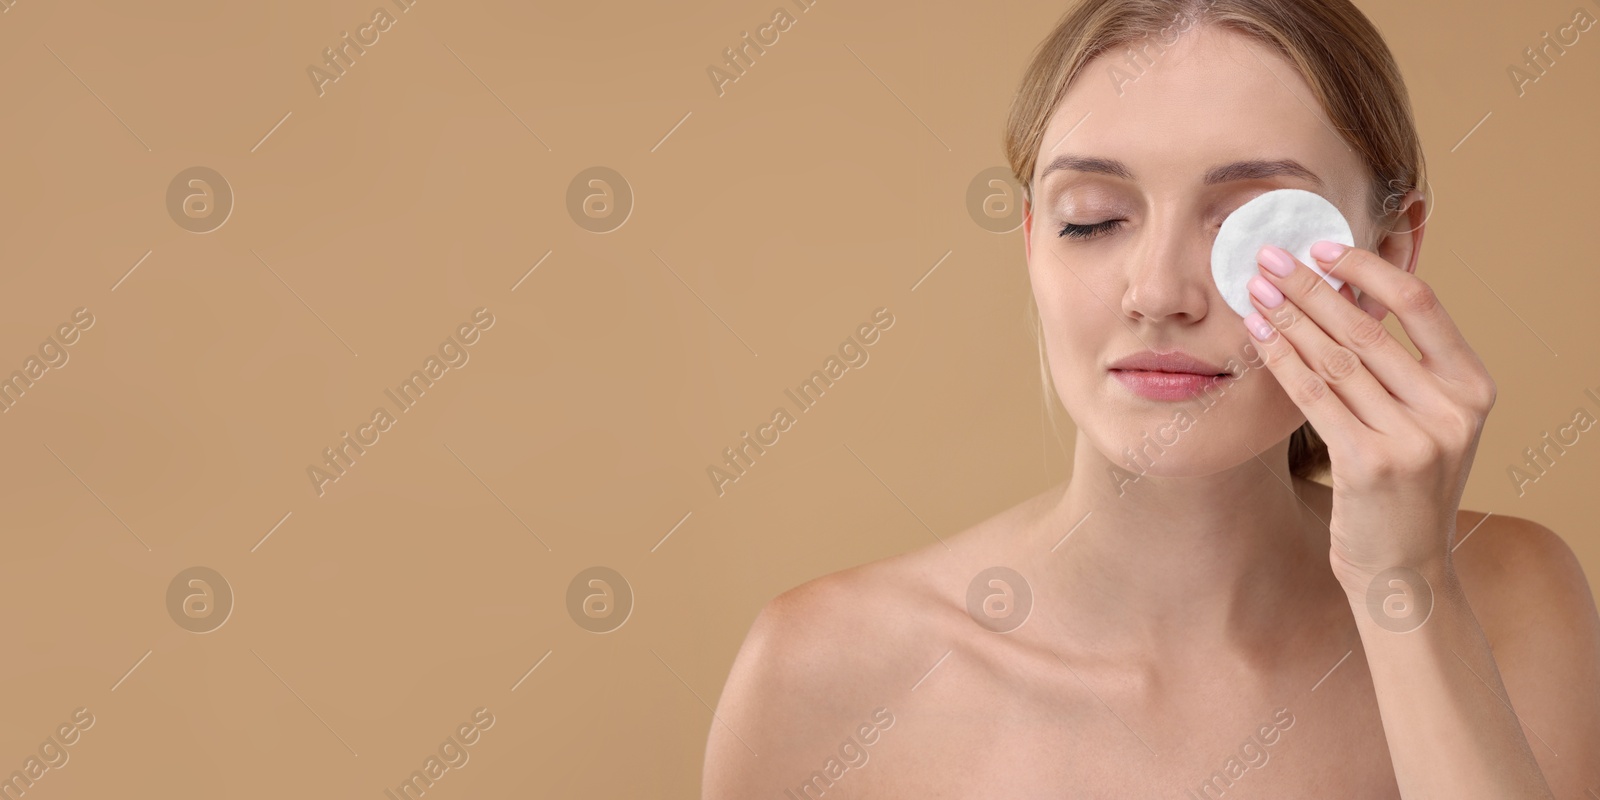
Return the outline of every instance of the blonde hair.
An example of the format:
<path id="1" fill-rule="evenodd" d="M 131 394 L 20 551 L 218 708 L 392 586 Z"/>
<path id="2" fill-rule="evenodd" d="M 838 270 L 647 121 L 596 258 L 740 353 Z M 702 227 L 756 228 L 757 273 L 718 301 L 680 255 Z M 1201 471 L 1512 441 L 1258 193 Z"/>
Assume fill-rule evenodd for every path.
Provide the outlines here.
<path id="1" fill-rule="evenodd" d="M 1033 196 L 1032 178 L 1046 126 L 1072 81 L 1094 58 L 1127 44 L 1130 55 L 1135 54 L 1134 44 L 1170 30 L 1208 24 L 1243 35 L 1272 49 L 1298 68 L 1335 129 L 1367 167 L 1371 176 L 1369 211 L 1376 220 L 1398 212 L 1397 200 L 1426 182 L 1425 161 L 1404 82 L 1394 58 L 1374 25 L 1347 0 L 1083 0 L 1070 8 L 1035 51 L 1010 110 L 1003 135 L 1005 155 L 1026 199 Z M 1327 447 L 1308 421 L 1290 436 L 1289 463 L 1292 474 L 1309 479 L 1329 467 Z M 1049 369 L 1037 304 L 1029 292 L 1029 317 L 1038 342 L 1044 399 L 1052 426 L 1056 430 L 1055 389 Z M 1160 49 L 1172 42 L 1143 43 L 1138 50 L 1149 61 L 1148 48 Z"/>

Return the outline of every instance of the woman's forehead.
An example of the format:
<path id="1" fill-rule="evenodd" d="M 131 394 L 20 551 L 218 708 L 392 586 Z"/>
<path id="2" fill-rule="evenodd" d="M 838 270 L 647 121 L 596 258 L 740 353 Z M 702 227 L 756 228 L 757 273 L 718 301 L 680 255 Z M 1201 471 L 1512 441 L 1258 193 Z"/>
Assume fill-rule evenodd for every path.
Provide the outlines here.
<path id="1" fill-rule="evenodd" d="M 1140 185 L 1199 183 L 1219 165 L 1248 160 L 1292 160 L 1317 174 L 1327 184 L 1325 194 L 1336 201 L 1362 179 L 1361 159 L 1336 132 L 1308 85 L 1291 64 L 1265 46 L 1236 33 L 1211 26 L 1197 26 L 1185 32 L 1169 48 L 1138 42 L 1104 52 L 1082 68 L 1053 113 L 1041 141 L 1034 177 L 1037 181 L 1059 155 L 1108 158 L 1126 165 Z"/>

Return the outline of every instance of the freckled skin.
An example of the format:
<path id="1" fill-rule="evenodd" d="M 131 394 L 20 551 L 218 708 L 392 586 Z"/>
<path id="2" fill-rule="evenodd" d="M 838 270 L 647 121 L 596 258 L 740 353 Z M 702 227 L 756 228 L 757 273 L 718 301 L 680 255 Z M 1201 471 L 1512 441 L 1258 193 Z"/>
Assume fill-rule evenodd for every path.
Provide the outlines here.
<path id="1" fill-rule="evenodd" d="M 1181 349 L 1222 366 L 1248 350 L 1249 335 L 1210 282 L 1209 252 L 1217 227 L 1232 209 L 1268 189 L 1313 187 L 1285 175 L 1204 187 L 1200 177 L 1212 167 L 1244 159 L 1293 159 L 1323 178 L 1327 196 L 1351 223 L 1357 244 L 1406 265 L 1421 233 L 1386 237 L 1364 206 L 1370 175 L 1355 153 L 1335 136 L 1308 87 L 1289 63 L 1235 34 L 1197 26 L 1118 95 L 1104 56 L 1081 73 L 1053 115 L 1041 143 L 1039 170 L 1060 152 L 1115 159 L 1132 169 L 1133 181 L 1064 171 L 1036 186 L 1025 232 L 1027 266 L 1040 312 L 1054 384 L 1077 429 L 1071 478 L 938 543 L 812 580 L 777 597 L 758 616 L 731 670 L 708 735 L 705 798 L 788 797 L 813 777 L 835 798 L 1011 797 L 1189 797 L 1217 773 L 1234 784 L 1225 797 L 1399 797 L 1352 605 L 1328 568 L 1330 489 L 1287 474 L 1288 436 L 1306 419 L 1265 367 L 1249 370 L 1132 481 L 1116 479 L 1110 468 L 1131 469 L 1122 452 L 1171 421 L 1179 405 L 1138 398 L 1105 373 L 1108 362 L 1145 349 Z M 1462 582 L 1492 643 L 1505 626 L 1494 553 L 1515 518 L 1492 517 L 1457 556 Z M 1010 566 L 1027 580 L 1033 603 L 1025 623 L 1010 633 L 993 633 L 970 618 L 966 597 L 974 576 L 992 566 Z M 840 769 L 839 746 L 880 706 L 895 716 L 859 766 Z M 1059 238 L 1061 223 L 1091 224 L 1125 219 L 1113 234 L 1080 242 Z M 1278 709 L 1295 720 L 1266 741 Z M 1464 533 L 1483 515 L 1462 510 L 1457 528 Z"/>

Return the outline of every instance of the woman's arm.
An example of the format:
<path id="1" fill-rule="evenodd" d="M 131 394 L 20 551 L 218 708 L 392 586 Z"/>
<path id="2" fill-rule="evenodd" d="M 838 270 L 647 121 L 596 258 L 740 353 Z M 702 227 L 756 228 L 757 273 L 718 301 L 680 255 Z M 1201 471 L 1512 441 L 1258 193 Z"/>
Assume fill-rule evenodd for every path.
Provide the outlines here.
<path id="1" fill-rule="evenodd" d="M 808 620 L 812 615 L 797 588 L 772 600 L 758 613 L 734 661 L 711 720 L 702 777 L 702 800 L 730 800 L 761 795 L 778 797 L 785 778 L 798 779 L 799 766 L 790 763 L 797 742 L 770 737 L 772 721 L 807 717 L 803 699 L 812 694 L 807 677 L 816 677 L 794 646 L 814 636 L 815 627 Z"/>
<path id="2" fill-rule="evenodd" d="M 1270 371 L 1327 443 L 1331 462 L 1330 566 L 1352 604 L 1373 680 L 1399 788 L 1405 798 L 1524 798 L 1579 797 L 1590 788 L 1600 751 L 1591 720 L 1600 712 L 1593 599 L 1564 546 L 1547 545 L 1502 583 L 1512 588 L 1489 594 L 1519 626 L 1572 631 L 1567 642 L 1549 642 L 1535 658 L 1513 652 L 1539 699 L 1560 693 L 1572 710 L 1560 730 L 1531 737 L 1554 758 L 1579 762 L 1544 773 L 1524 725 L 1510 699 L 1483 626 L 1470 605 L 1454 558 L 1457 542 L 1457 509 L 1497 387 L 1428 284 L 1372 252 L 1320 241 L 1311 253 L 1328 274 L 1336 274 L 1394 313 L 1422 357 L 1414 358 L 1381 324 L 1285 251 L 1262 248 L 1263 277 L 1277 292 L 1252 290 L 1255 312 L 1245 319 Z M 1415 249 L 1396 249 L 1412 266 Z M 1529 607 L 1523 594 L 1544 600 Z"/>
<path id="3" fill-rule="evenodd" d="M 1368 586 L 1346 586 L 1374 685 L 1397 781 L 1404 797 L 1567 798 L 1591 800 L 1600 789 L 1600 618 L 1578 562 L 1561 539 L 1535 523 L 1499 516 L 1476 530 L 1457 557 L 1408 574 L 1399 571 Z M 1468 594 L 1483 612 L 1484 626 L 1468 601 Z"/>

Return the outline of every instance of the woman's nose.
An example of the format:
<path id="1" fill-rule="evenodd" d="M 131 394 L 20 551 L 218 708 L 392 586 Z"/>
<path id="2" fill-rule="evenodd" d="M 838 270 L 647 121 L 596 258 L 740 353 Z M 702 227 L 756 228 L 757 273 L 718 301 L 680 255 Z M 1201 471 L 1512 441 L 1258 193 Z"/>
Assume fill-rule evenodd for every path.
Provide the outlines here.
<path id="1" fill-rule="evenodd" d="M 1202 319 L 1207 313 L 1213 295 L 1209 262 L 1210 242 L 1191 234 L 1169 234 L 1154 234 L 1156 241 L 1147 242 L 1148 246 L 1136 248 L 1126 269 L 1127 281 L 1122 300 L 1122 311 L 1131 318 L 1154 322 L 1172 319 L 1191 323 Z"/>

